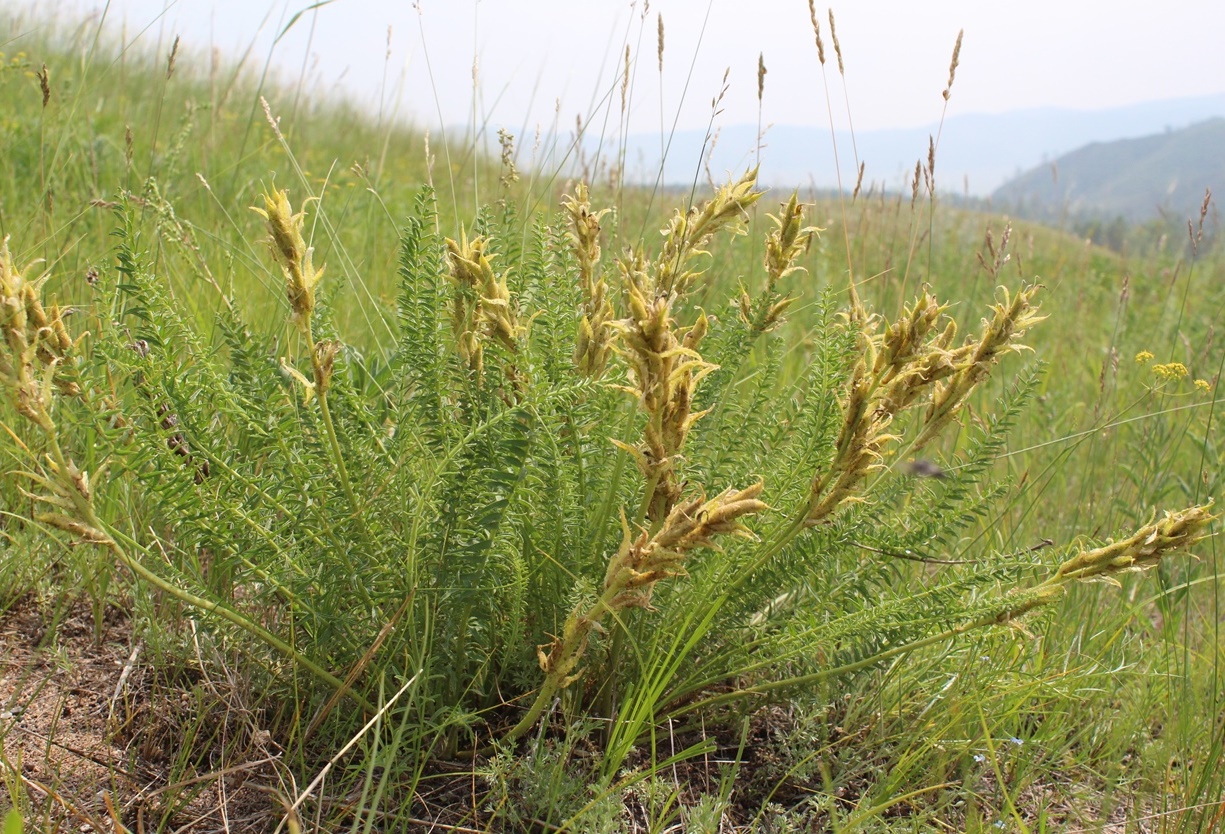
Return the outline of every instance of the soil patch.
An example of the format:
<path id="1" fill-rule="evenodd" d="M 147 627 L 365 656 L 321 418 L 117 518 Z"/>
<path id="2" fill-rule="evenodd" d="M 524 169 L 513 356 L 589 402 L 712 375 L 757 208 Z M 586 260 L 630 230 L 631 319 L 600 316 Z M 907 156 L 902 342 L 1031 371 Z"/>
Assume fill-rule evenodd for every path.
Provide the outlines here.
<path id="1" fill-rule="evenodd" d="M 233 734 L 217 733 L 218 721 L 230 721 L 216 698 L 195 697 L 189 674 L 183 681 L 169 681 L 144 663 L 144 645 L 134 635 L 130 619 L 119 609 L 108 606 L 99 624 L 86 604 L 58 613 L 26 599 L 0 615 L 0 774 L 9 790 L 0 794 L 0 809 L 9 804 L 14 790 L 30 831 L 112 832 L 170 830 L 188 832 L 268 830 L 277 816 L 275 796 L 264 786 L 275 784 L 277 753 L 269 750 L 266 735 L 250 734 L 263 748 Z M 190 738 L 208 742 L 191 751 Z"/>

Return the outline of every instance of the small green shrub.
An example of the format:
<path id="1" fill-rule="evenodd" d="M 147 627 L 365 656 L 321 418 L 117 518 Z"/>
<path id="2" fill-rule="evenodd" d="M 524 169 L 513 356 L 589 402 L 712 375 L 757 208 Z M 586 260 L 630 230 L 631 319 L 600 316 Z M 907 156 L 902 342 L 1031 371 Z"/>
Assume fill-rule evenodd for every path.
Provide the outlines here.
<path id="1" fill-rule="evenodd" d="M 266 666 L 265 691 L 298 700 L 297 713 L 350 734 L 386 691 L 401 689 L 417 755 L 441 757 L 516 741 L 558 708 L 565 715 L 607 718 L 600 778 L 610 785 L 629 756 L 664 722 L 722 724 L 732 706 L 752 707 L 983 627 L 1006 625 L 1060 597 L 1069 583 L 1155 566 L 1165 553 L 1197 542 L 1213 518 L 1205 505 L 1172 512 L 1116 543 L 1070 547 L 1059 565 L 982 546 L 972 560 L 940 561 L 940 554 L 990 511 L 1002 488 L 989 480 L 990 465 L 1036 382 L 1036 371 L 1019 372 L 991 415 L 979 415 L 951 440 L 969 398 L 1039 321 L 1036 285 L 1000 291 L 977 332 L 962 339 L 946 308 L 926 289 L 891 322 L 866 309 L 852 288 L 845 310 L 831 287 L 805 298 L 811 329 L 792 345 L 782 319 L 798 299 L 799 260 L 816 234 L 795 197 L 782 204 L 766 239 L 763 278 L 711 316 L 694 299 L 710 290 L 708 247 L 742 230 L 747 210 L 762 197 L 752 171 L 669 221 L 658 252 L 639 246 L 611 258 L 601 250 L 601 217 L 582 186 L 564 200 L 561 216 L 523 222 L 508 198 L 451 239 L 439 232 L 432 192 L 423 190 L 402 234 L 395 345 L 369 356 L 338 338 L 328 280 L 284 191 L 272 191 L 258 208 L 285 288 L 285 327 L 257 334 L 228 295 L 211 326 L 185 313 L 152 268 L 130 195 L 117 202 L 114 263 L 102 269 L 68 329 L 64 308 L 42 301 L 42 281 L 0 252 L 1 378 L 24 428 L 7 434 L 38 523 L 67 541 L 98 547 L 109 570 L 126 568 L 160 596 L 239 640 Z"/>

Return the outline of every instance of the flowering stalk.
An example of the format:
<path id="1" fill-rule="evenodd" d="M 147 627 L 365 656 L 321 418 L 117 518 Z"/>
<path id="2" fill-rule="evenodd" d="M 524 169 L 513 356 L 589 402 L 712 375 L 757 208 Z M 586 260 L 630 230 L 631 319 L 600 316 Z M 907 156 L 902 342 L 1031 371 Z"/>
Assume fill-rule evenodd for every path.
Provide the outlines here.
<path id="1" fill-rule="evenodd" d="M 1012 296 L 1004 286 L 999 289 L 1000 299 L 992 308 L 994 314 L 991 320 L 984 319 L 982 335 L 973 348 L 956 357 L 954 362 L 955 370 L 948 382 L 936 386 L 925 419 L 925 425 L 911 447 L 917 449 L 934 439 L 959 411 L 972 390 L 987 378 L 993 365 L 1005 354 L 1029 348 L 1016 342 L 1028 329 L 1046 318 L 1037 314 L 1036 307 L 1030 302 L 1040 287 L 1031 284 Z"/>
<path id="2" fill-rule="evenodd" d="M 755 335 L 770 331 L 781 322 L 783 312 L 795 302 L 798 296 L 780 296 L 776 288 L 782 279 L 805 268 L 794 264 L 808 249 L 814 237 L 823 230 L 814 226 L 804 226 L 804 205 L 798 202 L 798 194 L 794 191 L 788 202 L 781 206 L 779 215 L 768 215 L 776 227 L 766 238 L 765 265 L 768 280 L 756 305 L 742 287 L 738 303 L 741 318 Z"/>
<path id="3" fill-rule="evenodd" d="M 611 323 L 614 313 L 606 282 L 598 273 L 601 253 L 600 240 L 600 221 L 610 210 L 591 211 L 587 186 L 580 182 L 575 191 L 575 195 L 566 197 L 561 205 L 570 219 L 572 228 L 567 234 L 578 262 L 581 295 L 581 315 L 574 356 L 575 365 L 581 374 L 593 378 L 600 378 L 607 365 L 613 333 Z"/>
<path id="4" fill-rule="evenodd" d="M 1001 287 L 1002 300 L 992 307 L 994 318 L 985 321 L 980 338 L 952 348 L 957 331 L 954 322 L 938 327 L 945 309 L 926 290 L 896 321 L 879 332 L 879 319 L 873 315 L 864 318 L 860 337 L 863 355 L 853 370 L 844 405 L 844 418 L 831 467 L 814 479 L 803 525 L 819 525 L 841 506 L 861 500 L 857 492 L 868 475 L 881 468 L 884 449 L 899 438 L 887 431 L 892 421 L 930 391 L 932 396 L 921 431 L 909 448 L 914 451 L 932 440 L 953 420 L 972 391 L 987 378 L 999 357 L 1025 348 L 1017 340 L 1033 325 L 1043 320 L 1031 301 L 1038 287 L 1030 286 L 1013 295 Z"/>
<path id="5" fill-rule="evenodd" d="M 677 212 L 663 232 L 666 241 L 658 258 L 652 264 L 641 251 L 631 251 L 617 261 L 629 316 L 609 323 L 621 342 L 616 349 L 630 367 L 630 385 L 622 387 L 637 399 L 648 420 L 640 446 L 614 441 L 633 456 L 645 480 L 642 509 L 636 520 L 646 516 L 657 524 L 664 520 L 681 496 L 681 484 L 675 468 L 690 429 L 707 411 L 693 412 L 692 407 L 698 382 L 718 367 L 703 360 L 698 350 L 709 329 L 710 321 L 702 312 L 691 327 L 678 329 L 672 310 L 702 271 L 691 268 L 691 261 L 706 253 L 703 248 L 717 231 L 735 226 L 764 192 L 755 191 L 756 172 L 753 168 L 738 181 L 721 187 L 710 200 L 684 214 Z"/>
<path id="6" fill-rule="evenodd" d="M 724 185 L 700 207 L 693 207 L 686 213 L 677 212 L 663 231 L 665 242 L 657 262 L 654 290 L 660 294 L 684 297 L 694 281 L 702 272 L 691 268 L 691 262 L 699 256 L 709 254 L 703 248 L 718 231 L 730 227 L 740 232 L 738 224 L 752 205 L 763 195 L 765 191 L 755 191 L 757 170 L 753 168 L 746 172 L 737 182 Z"/>
<path id="7" fill-rule="evenodd" d="M 527 713 L 503 738 L 512 741 L 532 727 L 553 697 L 581 677 L 580 667 L 592 631 L 603 631 L 601 620 L 632 608 L 649 609 L 654 587 L 659 581 L 685 575 L 684 563 L 690 552 L 702 547 L 714 547 L 716 538 L 722 536 L 753 536 L 739 519 L 763 511 L 767 506 L 758 499 L 763 487 L 760 482 L 742 490 L 728 489 L 713 498 L 694 497 L 674 506 L 660 529 L 651 536 L 644 530 L 635 538 L 623 517 L 624 536 L 622 544 L 608 565 L 601 595 L 594 602 L 577 604 L 566 619 L 562 633 L 549 643 L 537 647 L 538 662 L 546 677 Z"/>
<path id="8" fill-rule="evenodd" d="M 316 395 L 333 463 L 354 516 L 361 523 L 362 509 L 351 484 L 330 410 L 328 392 L 340 344 L 333 340 L 314 341 L 312 315 L 315 304 L 315 290 L 325 270 L 321 267 L 316 269 L 313 264 L 313 247 L 308 247 L 303 237 L 304 212 L 293 213 L 286 191 L 277 189 L 263 195 L 264 208 L 252 207 L 253 211 L 265 219 L 269 234 L 270 249 L 285 275 L 287 298 L 290 304 L 292 319 L 308 346 L 312 367 L 312 379 L 308 380 L 285 359 L 280 360 L 282 367 L 302 385 L 307 402 Z"/>
<path id="9" fill-rule="evenodd" d="M 787 679 L 774 680 L 740 688 L 704 699 L 695 699 L 670 714 L 674 719 L 685 713 L 783 689 L 807 687 L 819 682 L 858 671 L 935 644 L 942 643 L 974 630 L 997 625 L 1015 625 L 1022 615 L 1059 600 L 1074 581 L 1104 581 L 1118 584 L 1116 576 L 1122 573 L 1147 570 L 1157 565 L 1168 554 L 1188 548 L 1207 537 L 1207 527 L 1219 516 L 1211 515 L 1211 503 L 1176 511 L 1167 511 L 1161 519 L 1146 525 L 1128 538 L 1096 548 L 1082 551 L 1063 562 L 1049 578 L 1034 587 L 1015 590 L 1001 597 L 990 611 L 970 621 L 904 644 L 898 645 L 845 665 Z"/>
<path id="10" fill-rule="evenodd" d="M 619 352 L 630 366 L 630 384 L 622 388 L 638 398 L 640 408 L 648 415 L 642 445 L 636 446 L 613 441 L 633 456 L 646 482 L 643 500 L 644 514 L 657 523 L 665 519 L 681 495 L 680 480 L 676 473 L 676 461 L 682 450 L 689 430 L 706 412 L 692 412 L 692 405 L 697 383 L 717 367 L 702 360 L 697 348 L 709 329 L 709 321 L 703 313 L 690 328 L 678 330 L 671 314 L 675 295 L 652 292 L 646 263 L 640 252 L 619 261 L 630 316 L 612 323 L 620 338 Z"/>
<path id="11" fill-rule="evenodd" d="M 483 341 L 493 339 L 512 355 L 518 353 L 518 339 L 522 331 L 510 297 L 505 274 L 499 275 L 493 271 L 491 260 L 493 256 L 486 253 L 487 239 L 479 236 L 470 240 L 461 232 L 460 240 L 446 239 L 448 270 L 456 291 L 453 299 L 452 320 L 460 356 L 479 377 L 483 367 Z M 517 390 L 522 384 L 514 367 L 510 365 L 506 372 Z"/>

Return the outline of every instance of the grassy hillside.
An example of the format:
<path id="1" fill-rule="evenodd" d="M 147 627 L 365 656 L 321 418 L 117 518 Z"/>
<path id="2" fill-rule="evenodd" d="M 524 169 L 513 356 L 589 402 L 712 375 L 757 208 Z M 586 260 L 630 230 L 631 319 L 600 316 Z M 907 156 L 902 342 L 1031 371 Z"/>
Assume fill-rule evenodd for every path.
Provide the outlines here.
<path id="1" fill-rule="evenodd" d="M 588 192 L 555 171 L 519 170 L 466 148 L 423 136 L 183 54 L 141 55 L 80 34 L 3 45 L 0 181 L 4 331 L 0 506 L 0 796 L 31 829 L 353 830 L 614 831 L 1213 830 L 1223 810 L 1221 574 L 1210 510 L 1225 468 L 1217 414 L 1225 261 L 1195 216 L 1190 240 L 1108 251 L 1051 228 L 871 192 L 807 206 L 755 190 L 752 178 L 665 195 L 627 188 L 596 164 Z"/>
<path id="2" fill-rule="evenodd" d="M 1112 219 L 1116 217 L 1139 223 L 1161 216 L 1180 222 L 1184 216 L 1196 212 L 1208 188 L 1218 193 L 1225 185 L 1225 163 L 1219 151 L 1225 139 L 1225 119 L 1211 119 L 1188 127 L 1146 137 L 1094 143 L 1061 156 L 1048 165 L 1038 167 L 1004 184 L 991 195 L 994 204 L 1003 210 L 1038 219 L 1051 220 L 1087 218 Z"/>

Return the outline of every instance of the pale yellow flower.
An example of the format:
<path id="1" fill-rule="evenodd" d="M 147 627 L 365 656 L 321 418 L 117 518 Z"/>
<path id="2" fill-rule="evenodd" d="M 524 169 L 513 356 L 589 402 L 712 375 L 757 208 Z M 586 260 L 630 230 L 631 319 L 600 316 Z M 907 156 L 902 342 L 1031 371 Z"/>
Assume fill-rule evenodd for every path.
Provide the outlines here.
<path id="1" fill-rule="evenodd" d="M 1154 365 L 1152 369 L 1155 375 L 1166 380 L 1178 380 L 1186 377 L 1189 372 L 1187 368 L 1184 364 L 1177 362 L 1170 362 L 1172 363 L 1158 364 Z"/>

